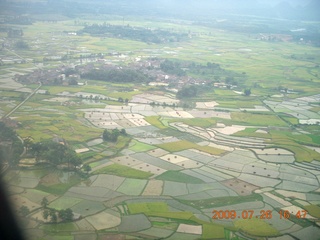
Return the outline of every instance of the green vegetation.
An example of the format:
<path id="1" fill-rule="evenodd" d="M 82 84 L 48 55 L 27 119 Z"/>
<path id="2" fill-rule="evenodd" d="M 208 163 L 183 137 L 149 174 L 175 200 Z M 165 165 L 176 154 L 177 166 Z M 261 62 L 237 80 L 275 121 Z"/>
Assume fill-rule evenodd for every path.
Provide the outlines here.
<path id="1" fill-rule="evenodd" d="M 318 146 L 318 137 L 314 137 L 309 135 L 303 134 L 293 134 L 292 132 L 271 130 L 267 134 L 261 133 L 256 133 L 254 129 L 247 129 L 240 132 L 234 134 L 235 136 L 252 137 L 259 137 L 269 139 L 268 143 L 272 144 L 272 147 L 281 148 L 287 149 L 295 154 L 295 159 L 300 162 L 310 162 L 314 160 L 320 160 L 320 154 L 316 151 L 305 146 L 305 145 Z"/>
<path id="2" fill-rule="evenodd" d="M 60 219 L 64 222 L 72 221 L 74 216 L 74 215 L 71 209 L 69 208 L 65 209 L 63 209 L 59 211 L 58 210 L 58 215 Z"/>
<path id="3" fill-rule="evenodd" d="M 48 184 L 40 182 L 36 188 L 34 189 L 38 190 L 53 194 L 58 195 L 63 195 L 68 189 L 77 184 L 81 182 L 82 179 L 81 178 L 78 174 L 73 174 L 75 175 L 71 175 L 67 182 L 61 183 L 62 182 L 58 183 Z"/>
<path id="4" fill-rule="evenodd" d="M 125 166 L 117 164 L 113 164 L 106 167 L 100 169 L 92 173 L 93 174 L 110 174 L 124 177 L 140 179 L 147 179 L 153 175 L 154 174 L 146 172 L 139 170 L 138 170 Z"/>
<path id="5" fill-rule="evenodd" d="M 118 129 L 109 130 L 105 129 L 103 133 L 103 140 L 106 141 L 113 142 L 117 142 L 119 136 L 127 136 L 127 134 L 125 130 L 125 129 L 118 130 Z"/>
<path id="6" fill-rule="evenodd" d="M 198 92 L 198 88 L 196 86 L 192 85 L 190 86 L 186 86 L 182 88 L 182 89 L 177 92 L 176 97 L 179 99 L 192 98 L 197 97 Z"/>
<path id="7" fill-rule="evenodd" d="M 18 49 L 29 49 L 29 46 L 27 42 L 20 40 L 15 43 L 15 47 Z"/>
<path id="8" fill-rule="evenodd" d="M 24 205 L 20 207 L 19 211 L 21 215 L 25 217 L 26 216 L 30 213 L 30 209 L 26 206 L 25 207 Z"/>
<path id="9" fill-rule="evenodd" d="M 74 223 L 58 223 L 60 224 L 48 225 L 43 225 L 39 228 L 42 229 L 46 232 L 49 233 L 61 234 L 63 232 L 71 232 L 79 230 L 76 224 Z"/>
<path id="10" fill-rule="evenodd" d="M 141 83 L 142 82 L 146 82 L 150 80 L 148 76 L 144 75 L 142 72 L 134 70 L 128 69 L 117 70 L 117 69 L 108 70 L 98 69 L 94 69 L 89 72 L 81 75 L 82 78 L 95 80 L 99 80 L 108 82 L 123 83 L 128 83 L 137 82 Z"/>
<path id="11" fill-rule="evenodd" d="M 144 213 L 153 212 L 166 212 L 168 211 L 168 207 L 166 203 L 164 202 L 146 202 L 144 203 L 133 203 L 127 204 L 130 214 Z"/>
<path id="12" fill-rule="evenodd" d="M 309 214 L 314 217 L 319 218 L 320 218 L 320 207 L 317 205 L 307 205 L 303 207 L 306 211 L 307 209 L 308 214 Z"/>
<path id="13" fill-rule="evenodd" d="M 246 125 L 265 126 L 287 126 L 287 124 L 275 115 L 259 114 L 248 113 L 240 112 L 232 112 L 231 115 L 232 120 L 239 123 Z"/>
<path id="14" fill-rule="evenodd" d="M 69 108 L 68 110 L 60 107 L 53 107 L 61 111 L 64 115 L 60 113 L 55 112 L 51 112 L 48 110 L 43 110 L 39 109 L 35 110 L 28 114 L 23 112 L 24 113 L 15 114 L 17 121 L 21 122 L 21 127 L 17 129 L 17 133 L 23 138 L 31 136 L 35 142 L 51 139 L 55 136 L 61 136 L 69 142 L 78 142 L 81 138 L 81 142 L 98 137 L 101 133 L 101 129 L 97 129 L 81 124 L 75 115 L 74 116 Z"/>
<path id="15" fill-rule="evenodd" d="M 119 136 L 116 143 L 112 148 L 111 146 L 111 149 L 115 149 L 117 151 L 115 152 L 119 152 L 123 149 L 128 146 L 131 140 L 131 137 L 125 136 Z"/>
<path id="16" fill-rule="evenodd" d="M 213 127 L 216 123 L 217 121 L 215 119 L 211 118 L 191 118 L 189 119 L 173 119 L 169 121 L 172 122 L 181 122 L 190 126 L 200 127 L 205 128 Z"/>
<path id="17" fill-rule="evenodd" d="M 247 88 L 245 89 L 244 90 L 244 95 L 246 96 L 250 96 L 251 94 L 251 89 Z"/>
<path id="18" fill-rule="evenodd" d="M 166 73 L 175 75 L 179 76 L 183 76 L 187 74 L 186 73 L 181 67 L 181 63 L 176 61 L 172 61 L 167 59 L 161 63 L 160 66 L 161 70 L 165 72 Z"/>
<path id="19" fill-rule="evenodd" d="M 273 141 L 274 146 L 286 149 L 294 153 L 297 161 L 301 162 L 305 161 L 306 162 L 310 162 L 314 160 L 316 160 L 320 161 L 320 154 L 317 152 L 313 150 L 290 141 L 285 142 L 287 141 L 275 140 L 277 141 Z"/>
<path id="20" fill-rule="evenodd" d="M 188 183 L 197 184 L 204 183 L 203 181 L 199 179 L 183 173 L 182 172 L 174 171 L 169 170 L 162 174 L 156 177 L 156 179 L 166 181 L 172 181 L 177 182 Z"/>
<path id="21" fill-rule="evenodd" d="M 86 27 L 82 29 L 79 33 L 88 33 L 92 35 L 106 36 L 119 38 L 130 39 L 144 42 L 149 43 L 154 43 L 158 44 L 168 42 L 179 42 L 187 38 L 187 34 L 176 33 L 157 29 L 153 30 L 140 27 L 132 27 L 128 25 L 127 26 L 115 25 L 107 24 L 105 23 L 101 25 L 95 24 Z"/>
<path id="22" fill-rule="evenodd" d="M 145 214 L 154 226 L 175 231 L 180 223 L 202 225 L 202 239 L 240 239 L 221 226 L 198 219 L 191 209 L 209 209 L 247 203 L 264 202 L 260 194 L 232 197 L 213 197 L 209 199 L 178 201 L 190 207 L 176 209 L 172 199 L 166 201 L 156 197 L 148 203 L 149 196 L 144 195 L 151 185 L 159 195 L 168 186 L 162 181 L 174 181 L 176 185 L 199 184 L 200 198 L 209 187 L 199 179 L 178 171 L 169 170 L 158 176 L 117 164 L 104 166 L 113 161 L 112 157 L 132 154 L 149 151 L 159 147 L 172 153 L 189 149 L 194 149 L 217 156 L 225 154 L 224 150 L 208 146 L 208 142 L 194 134 L 180 131 L 168 125 L 173 122 L 181 122 L 191 127 L 208 128 L 215 127 L 217 122 L 230 126 L 234 125 L 251 126 L 233 135 L 244 137 L 256 137 L 264 139 L 269 148 L 283 148 L 292 152 L 297 162 L 320 160 L 320 154 L 316 151 L 320 144 L 319 125 L 310 126 L 299 124 L 299 119 L 290 115 L 294 113 L 314 119 L 320 112 L 319 103 L 315 101 L 296 111 L 280 107 L 289 99 L 299 102 L 298 98 L 319 93 L 320 73 L 320 49 L 314 46 L 318 41 L 319 23 L 299 21 L 299 27 L 307 29 L 303 32 L 287 32 L 293 39 L 281 39 L 288 29 L 294 29 L 297 22 L 272 20 L 250 16 L 249 21 L 240 19 L 236 14 L 228 16 L 228 21 L 212 21 L 203 16 L 196 21 L 190 20 L 192 13 L 183 20 L 171 18 L 172 9 L 166 9 L 159 17 L 142 15 L 148 7 L 131 10 L 131 5 L 117 9 L 110 6 L 112 1 L 105 1 L 106 11 L 98 4 L 94 4 L 81 15 L 84 1 L 80 1 L 68 13 L 65 8 L 72 3 L 66 0 L 62 5 L 51 1 L 33 0 L 28 2 L 40 2 L 38 11 L 44 15 L 31 14 L 34 18 L 29 20 L 29 13 L 18 16 L 23 10 L 15 0 L 9 11 L 19 8 L 19 14 L 2 16 L 6 25 L 0 35 L 5 44 L 0 69 L 3 83 L 0 88 L 0 116 L 9 112 L 29 95 L 23 86 L 11 80 L 12 76 L 26 75 L 39 70 L 25 87 L 31 89 L 37 89 L 39 80 L 48 80 L 50 84 L 65 84 L 60 86 L 40 86 L 48 93 L 36 94 L 11 115 L 17 133 L 23 138 L 27 153 L 23 160 L 29 164 L 22 168 L 9 168 L 4 177 L 10 186 L 10 193 L 27 200 L 17 212 L 26 217 L 39 203 L 44 208 L 43 217 L 53 224 L 34 223 L 29 226 L 33 239 L 55 238 L 61 240 L 93 238 L 108 238 L 107 234 L 121 235 L 117 227 L 105 230 L 93 229 L 85 214 L 95 218 L 94 210 L 112 212 L 112 215 Z M 150 126 L 129 128 L 131 136 L 121 133 L 122 130 L 106 130 L 103 135 L 105 142 L 100 143 L 102 130 L 92 125 L 89 119 L 84 118 L 90 109 L 110 109 L 111 119 L 126 128 L 131 120 L 126 118 L 125 114 L 137 112 L 143 116 L 158 114 L 162 116 L 148 116 L 144 119 L 159 130 L 154 131 Z M 91 168 L 101 166 L 94 174 L 118 175 L 126 178 L 115 192 L 124 196 L 105 201 L 70 198 L 66 191 L 74 186 L 88 187 L 96 185 L 109 191 L 109 183 L 99 181 L 110 176 L 91 176 Z M 235 219 L 227 228 L 253 238 L 268 238 L 280 233 L 268 223 L 258 219 L 244 220 Z M 8 161 L 13 166 L 17 164 L 24 147 L 13 131 L 9 132 L 10 138 L 0 123 L 0 161 Z M 187 112 L 198 102 L 217 102 L 216 111 L 225 111 L 223 118 L 203 118 L 199 117 L 187 119 L 170 117 L 172 108 L 179 112 L 181 105 Z M 83 160 L 87 161 L 80 172 L 68 174 L 53 168 L 54 173 L 38 168 L 44 165 L 78 166 Z M 154 93 L 154 104 L 129 103 L 133 96 L 143 93 Z M 150 130 L 156 141 L 166 141 L 170 136 L 179 141 L 156 145 L 143 143 L 141 139 Z M 78 208 L 84 217 L 75 224 L 57 224 L 60 220 L 71 221 L 70 208 Z M 303 228 L 313 225 L 312 221 L 292 216 L 289 220 Z M 158 104 L 163 96 L 173 98 L 177 88 L 180 101 L 178 105 L 165 102 Z M 252 108 L 266 106 L 267 102 L 279 103 L 280 108 L 268 112 Z M 319 205 L 309 205 L 304 208 L 314 217 L 320 217 Z M 82 74 L 84 85 L 73 85 L 78 81 L 68 79 L 73 74 Z M 68 145 L 50 144 L 52 138 L 63 138 Z M 169 86 L 148 86 L 148 81 L 168 82 Z M 48 12 L 54 12 L 50 7 L 61 7 L 61 14 L 46 16 Z M 88 148 L 90 150 L 76 156 L 72 149 Z M 125 200 L 137 196 L 136 203 L 125 204 Z M 225 174 L 232 173 L 225 169 L 217 177 L 224 179 Z M 197 109 L 207 116 L 212 109 Z M 141 232 L 128 237 L 144 238 Z M 97 16 L 89 15 L 92 10 L 100 12 Z M 110 205 L 119 199 L 123 202 L 116 203 L 117 209 Z M 32 167 L 33 156 L 39 163 Z M 67 78 L 64 82 L 59 74 L 65 74 Z M 154 155 L 166 153 L 161 151 L 154 151 Z M 32 185 L 38 184 L 33 190 L 27 186 Z M 261 31 L 268 39 L 261 39 Z M 293 201 L 298 207 L 303 202 Z M 42 79 L 40 72 L 48 74 Z M 312 179 L 308 177 L 300 185 Z M 309 34 L 311 29 L 318 34 Z M 190 191 L 189 199 L 195 195 Z M 136 18 L 135 13 L 143 13 Z M 231 119 L 226 118 L 231 111 Z M 146 181 L 152 178 L 158 181 Z M 301 41 L 300 33 L 305 40 Z"/>
<path id="23" fill-rule="evenodd" d="M 162 202 L 148 202 L 146 203 L 133 203 L 127 204 L 129 210 L 131 214 L 143 213 L 149 216 L 166 218 L 173 219 L 179 222 L 199 225 L 203 225 L 203 233 L 202 235 L 203 239 L 219 239 L 224 238 L 224 229 L 222 226 L 206 222 L 201 220 L 196 217 L 190 212 L 173 212 L 169 211 L 166 203 Z"/>
<path id="24" fill-rule="evenodd" d="M 156 127 L 160 129 L 166 129 L 167 127 L 160 121 L 161 117 L 157 116 L 147 116 L 145 119 L 147 122 Z"/>
<path id="25" fill-rule="evenodd" d="M 235 72 L 228 70 L 222 68 L 219 64 L 211 62 L 207 62 L 203 64 L 201 63 L 189 60 L 188 61 L 184 61 L 180 59 L 172 59 L 174 60 L 165 59 L 160 66 L 161 70 L 167 73 L 179 76 L 183 76 L 188 75 L 193 77 L 202 79 L 209 80 L 209 83 L 215 82 L 219 82 L 223 80 L 229 86 L 239 84 L 235 78 L 243 80 L 247 77 L 243 74 L 239 74 Z"/>
<path id="26" fill-rule="evenodd" d="M 23 145 L 21 141 L 18 137 L 14 130 L 6 126 L 5 122 L 0 121 L 0 165 L 4 164 L 7 161 L 10 165 L 14 166 L 17 165 L 20 159 L 20 155 L 23 151 Z"/>
<path id="27" fill-rule="evenodd" d="M 219 155 L 225 152 L 224 150 L 208 146 L 201 146 L 191 142 L 183 140 L 183 141 L 172 142 L 170 143 L 158 144 L 157 146 L 167 151 L 172 152 L 176 152 L 189 149 L 195 149 L 214 155 Z"/>
<path id="28" fill-rule="evenodd" d="M 224 228 L 220 227 L 222 226 L 211 224 L 203 224 L 202 227 L 203 234 L 202 235 L 202 239 L 223 239 L 225 237 Z"/>
<path id="29" fill-rule="evenodd" d="M 261 237 L 266 236 L 270 237 L 271 236 L 276 236 L 280 234 L 275 228 L 271 226 L 266 222 L 260 219 L 254 218 L 250 219 L 244 219 L 235 221 L 234 224 L 236 228 L 245 233 L 255 236 L 259 236 Z"/>
<path id="30" fill-rule="evenodd" d="M 133 144 L 129 149 L 136 152 L 143 152 L 155 149 L 157 147 L 155 147 L 151 145 L 140 142 L 136 140 L 133 140 L 132 142 Z"/>
<path id="31" fill-rule="evenodd" d="M 32 144 L 29 152 L 31 153 L 33 157 L 35 157 L 36 161 L 44 160 L 48 162 L 49 163 L 56 165 L 64 164 L 68 164 L 68 169 L 71 166 L 75 167 L 80 165 L 82 162 L 80 157 L 71 149 L 67 146 L 64 140 L 62 141 L 61 139 L 61 142 L 47 141 L 40 142 Z"/>
<path id="32" fill-rule="evenodd" d="M 241 196 L 223 197 L 218 197 L 210 199 L 198 200 L 180 200 L 182 203 L 187 204 L 193 206 L 197 206 L 197 208 L 207 208 L 218 207 L 236 204 L 248 202 L 261 201 L 264 199 L 258 194 L 250 194 L 252 195 L 245 196 Z"/>

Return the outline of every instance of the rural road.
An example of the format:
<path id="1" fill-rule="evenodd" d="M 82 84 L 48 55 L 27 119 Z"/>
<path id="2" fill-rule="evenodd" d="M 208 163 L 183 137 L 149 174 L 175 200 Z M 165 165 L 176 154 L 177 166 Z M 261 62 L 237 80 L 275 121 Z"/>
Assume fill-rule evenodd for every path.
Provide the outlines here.
<path id="1" fill-rule="evenodd" d="M 41 88 L 42 84 L 40 82 L 39 85 L 34 91 L 30 93 L 26 99 L 25 99 L 19 104 L 15 107 L 8 113 L 4 116 L 4 118 L 8 117 L 12 114 L 27 101 Z"/>

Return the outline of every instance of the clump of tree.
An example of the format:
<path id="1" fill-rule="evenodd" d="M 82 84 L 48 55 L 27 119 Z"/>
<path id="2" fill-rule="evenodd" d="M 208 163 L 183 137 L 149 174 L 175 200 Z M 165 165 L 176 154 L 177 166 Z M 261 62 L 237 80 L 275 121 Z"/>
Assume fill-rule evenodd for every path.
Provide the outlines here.
<path id="1" fill-rule="evenodd" d="M 68 81 L 68 85 L 78 85 L 78 81 L 75 79 L 69 79 Z"/>
<path id="2" fill-rule="evenodd" d="M 83 166 L 83 170 L 88 174 L 92 169 L 90 165 L 86 164 Z"/>
<path id="3" fill-rule="evenodd" d="M 202 78 L 207 79 L 211 79 L 217 76 L 221 77 L 220 76 L 230 75 L 233 73 L 230 71 L 228 71 L 220 67 L 220 65 L 215 63 L 209 62 L 206 63 L 208 64 L 201 64 L 193 62 L 189 62 L 186 66 L 188 68 L 188 72 L 189 72 Z"/>
<path id="4" fill-rule="evenodd" d="M 74 74 L 78 74 L 77 70 L 76 70 L 72 68 L 67 68 L 64 72 L 64 75 L 65 73 L 66 77 L 70 77 L 69 76 Z"/>
<path id="5" fill-rule="evenodd" d="M 226 83 L 226 84 L 237 85 L 238 80 L 245 79 L 247 75 L 237 73 L 233 71 L 227 70 L 222 68 L 219 64 L 211 62 L 207 62 L 206 64 L 201 64 L 196 62 L 190 61 L 175 60 L 171 60 L 165 59 L 160 65 L 160 69 L 166 73 L 179 76 L 183 76 L 187 75 L 192 76 L 206 80 L 214 80 L 218 82 L 224 78 Z"/>
<path id="6" fill-rule="evenodd" d="M 15 43 L 15 47 L 18 49 L 24 50 L 29 49 L 29 47 L 28 43 L 24 42 L 26 41 L 20 40 Z"/>
<path id="7" fill-rule="evenodd" d="M 25 217 L 30 213 L 30 209 L 26 206 L 24 206 L 24 205 L 20 207 L 19 211 L 22 216 Z"/>
<path id="8" fill-rule="evenodd" d="M 168 42 L 174 42 L 181 41 L 188 38 L 188 33 L 177 33 L 169 31 L 158 29 L 153 29 L 153 30 L 145 28 L 139 27 L 131 27 L 130 25 L 122 26 L 118 25 L 114 25 L 103 23 L 105 24 L 94 24 L 85 26 L 82 30 L 77 33 L 81 34 L 84 33 L 88 33 L 92 35 L 100 35 L 117 38 L 121 38 L 135 40 L 144 42 L 149 43 L 156 43 L 156 44 Z"/>
<path id="9" fill-rule="evenodd" d="M 13 16 L 15 15 L 7 17 L 4 20 L 5 23 L 10 24 L 28 25 L 32 25 L 33 22 L 31 18 L 27 16 L 21 15 Z"/>
<path id="10" fill-rule="evenodd" d="M 45 197 L 44 197 L 41 202 L 41 206 L 44 208 L 46 208 L 49 202 L 47 198 Z"/>
<path id="11" fill-rule="evenodd" d="M 74 216 L 74 215 L 73 211 L 69 208 L 67 209 L 63 209 L 58 211 L 55 209 L 45 209 L 42 214 L 42 215 L 45 220 L 48 220 L 50 216 L 50 222 L 55 223 L 59 221 L 57 220 L 61 220 L 63 222 L 69 222 L 73 220 Z"/>
<path id="12" fill-rule="evenodd" d="M 166 73 L 179 76 L 185 76 L 186 74 L 186 73 L 181 67 L 181 63 L 176 61 L 172 61 L 167 59 L 161 63 L 160 66 L 161 70 L 165 72 Z"/>
<path id="13" fill-rule="evenodd" d="M 229 76 L 225 78 L 225 83 L 231 85 L 236 85 L 239 83 L 233 78 L 235 77 Z"/>
<path id="14" fill-rule="evenodd" d="M 48 220 L 50 216 L 50 220 L 52 223 L 56 223 L 59 219 L 63 222 L 67 222 L 72 221 L 74 217 L 74 213 L 73 212 L 70 208 L 64 209 L 62 209 L 58 211 L 55 209 L 51 208 L 47 208 L 48 202 L 47 198 L 45 197 L 44 197 L 41 202 L 41 204 L 44 209 L 42 213 L 43 218 L 46 220 Z"/>
<path id="15" fill-rule="evenodd" d="M 71 209 L 69 208 L 65 209 L 63 209 L 59 211 L 58 210 L 58 215 L 61 220 L 65 222 L 70 221 L 72 221 L 74 216 L 74 215 Z"/>
<path id="16" fill-rule="evenodd" d="M 245 90 L 244 88 L 244 95 L 246 96 L 250 96 L 251 94 L 251 89 L 250 88 L 246 88 Z"/>
<path id="17" fill-rule="evenodd" d="M 198 92 L 198 88 L 196 86 L 192 85 L 191 86 L 187 86 L 182 88 L 182 89 L 177 92 L 176 97 L 179 99 L 192 98 L 197 96 Z"/>
<path id="18" fill-rule="evenodd" d="M 132 83 L 130 82 L 147 82 L 152 80 L 151 78 L 140 71 L 128 69 L 113 69 L 109 70 L 103 69 L 94 69 L 86 73 L 82 74 L 80 78 L 85 78 L 93 80 L 97 80 L 109 82 Z"/>
<path id="19" fill-rule="evenodd" d="M 20 156 L 23 152 L 23 145 L 21 141 L 18 137 L 15 131 L 9 127 L 7 127 L 5 123 L 0 121 L 0 164 L 7 162 L 12 166 L 16 166 L 19 162 L 20 158 Z"/>
<path id="20" fill-rule="evenodd" d="M 119 136 L 127 136 L 127 134 L 125 130 L 126 129 L 122 129 L 120 130 L 116 128 L 117 129 L 109 130 L 105 129 L 103 133 L 103 140 L 109 142 L 117 142 Z"/>
<path id="21" fill-rule="evenodd" d="M 52 141 L 45 141 L 41 142 L 35 143 L 31 146 L 30 151 L 30 153 L 35 157 L 37 162 L 41 161 L 39 160 L 45 161 L 54 165 L 58 165 L 68 163 L 69 167 L 71 166 L 71 165 L 75 167 L 81 165 L 82 161 L 80 157 L 75 153 L 76 152 L 67 146 L 67 145 L 60 143 Z"/>

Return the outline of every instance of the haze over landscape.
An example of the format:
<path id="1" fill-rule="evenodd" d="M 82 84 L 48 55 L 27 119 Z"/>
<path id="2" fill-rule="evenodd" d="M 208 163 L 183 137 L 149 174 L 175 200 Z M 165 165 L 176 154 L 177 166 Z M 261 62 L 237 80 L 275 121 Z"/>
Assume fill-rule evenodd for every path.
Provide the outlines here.
<path id="1" fill-rule="evenodd" d="M 226 239 L 318 240 L 320 235 L 320 37 L 320 0 L 224 0 L 108 0 L 0 0 L 0 173 L 7 190 L 7 196 L 25 239 L 42 240 L 167 239 L 171 240 Z M 0 239 L 15 239 L 17 232 L 6 226 L 0 231 Z"/>

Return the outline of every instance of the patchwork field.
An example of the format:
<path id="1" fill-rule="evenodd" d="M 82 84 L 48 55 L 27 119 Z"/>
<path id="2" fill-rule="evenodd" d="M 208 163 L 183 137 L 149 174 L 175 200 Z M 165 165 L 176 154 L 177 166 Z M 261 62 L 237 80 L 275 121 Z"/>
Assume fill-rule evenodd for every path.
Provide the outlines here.
<path id="1" fill-rule="evenodd" d="M 24 34 L 20 39 L 29 44 L 29 49 L 15 49 L 16 38 L 7 38 L 5 32 L 0 33 L 3 49 L 0 53 L 0 117 L 4 116 L 12 111 L 9 122 L 23 141 L 30 136 L 33 143 L 61 139 L 80 156 L 82 163 L 78 168 L 65 170 L 39 162 L 26 144 L 21 165 L 3 170 L 3 175 L 15 211 L 26 224 L 25 230 L 29 239 L 85 240 L 116 239 L 257 239 L 267 238 L 284 239 L 316 239 L 320 236 L 319 219 L 320 140 L 319 135 L 320 112 L 319 103 L 320 49 L 308 43 L 263 40 L 259 34 L 249 34 L 242 29 L 228 28 L 231 19 L 200 21 L 128 16 L 124 18 L 99 13 L 94 16 L 84 15 L 76 19 L 62 18 L 57 21 L 35 21 L 32 25 L 5 24 L 11 27 L 23 29 Z M 118 70 L 128 67 L 152 75 L 152 84 L 102 81 L 77 77 L 78 84 L 71 85 L 66 81 L 61 84 L 20 83 L 14 80 L 16 74 L 23 75 L 37 70 L 64 71 L 68 68 L 74 70 L 80 66 Z M 74 34 L 88 24 L 116 24 L 135 28 L 144 27 L 188 35 L 187 40 L 152 43 L 112 36 Z M 116 130 L 125 129 L 128 136 L 118 138 L 116 142 L 103 141 L 103 129 Z M 75 217 L 69 222 L 50 216 L 45 217 L 46 211 L 60 211 L 70 208 Z M 185 73 L 180 76 L 160 69 L 164 59 L 169 59 Z M 178 97 L 177 92 L 189 86 L 197 86 L 197 94 L 192 97 Z M 223 216 L 213 219 L 213 210 L 224 212 L 234 210 L 239 217 L 233 218 Z M 263 25 L 267 20 L 250 16 L 252 26 Z M 252 218 L 243 218 L 243 211 L 253 209 L 257 214 Z M 271 210 L 273 218 L 260 219 L 260 212 Z M 280 218 L 279 210 L 287 210 L 292 216 Z M 293 217 L 299 211 L 306 211 L 306 217 Z M 245 97 L 244 89 L 250 89 L 251 93 Z M 221 24 L 226 24 L 227 29 L 221 30 Z M 44 198 L 49 202 L 43 207 Z M 209 69 L 212 64 L 217 69 Z M 38 87 L 38 91 L 28 97 Z"/>

